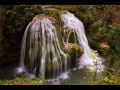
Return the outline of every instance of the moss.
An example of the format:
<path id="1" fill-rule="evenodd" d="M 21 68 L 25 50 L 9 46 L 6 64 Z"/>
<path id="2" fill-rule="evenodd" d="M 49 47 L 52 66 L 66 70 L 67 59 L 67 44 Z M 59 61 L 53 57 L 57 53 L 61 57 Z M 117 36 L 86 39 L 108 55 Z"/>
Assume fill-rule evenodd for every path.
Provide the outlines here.
<path id="1" fill-rule="evenodd" d="M 78 41 L 76 33 L 74 33 L 72 32 L 69 37 L 69 43 L 77 43 L 78 45 Z"/>
<path id="2" fill-rule="evenodd" d="M 48 16 L 50 17 L 54 17 L 55 18 L 55 22 L 54 25 L 55 25 L 58 38 L 61 49 L 62 47 L 63 49 L 64 45 L 62 41 L 62 36 L 60 32 L 61 24 L 61 22 L 59 14 L 59 10 L 45 10 L 43 13 Z"/>
<path id="3" fill-rule="evenodd" d="M 56 24 L 55 25 L 58 38 L 61 49 L 65 46 L 64 45 L 62 40 L 62 36 L 60 32 L 61 26 L 61 21 L 60 16 L 58 11 L 55 11 L 56 14 L 52 17 L 55 17 L 56 21 Z"/>
<path id="4" fill-rule="evenodd" d="M 72 10 L 77 8 L 79 6 L 77 5 L 53 5 L 52 8 L 53 8 L 61 10 L 68 10 L 68 11 L 72 9 Z"/>
<path id="5" fill-rule="evenodd" d="M 34 80 L 28 79 L 30 78 L 23 77 L 21 78 L 16 78 L 12 80 L 0 80 L 0 85 L 46 85 L 47 84 L 46 81 L 43 81 L 38 78 L 37 78 Z"/>

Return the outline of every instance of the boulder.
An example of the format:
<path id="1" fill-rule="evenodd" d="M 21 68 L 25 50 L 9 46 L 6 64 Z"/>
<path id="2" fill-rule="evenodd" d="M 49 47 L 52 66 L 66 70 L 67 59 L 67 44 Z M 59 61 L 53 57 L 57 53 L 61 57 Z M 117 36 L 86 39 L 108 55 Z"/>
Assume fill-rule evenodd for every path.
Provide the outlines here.
<path id="1" fill-rule="evenodd" d="M 83 49 L 81 48 L 82 47 L 75 43 L 66 43 L 65 48 L 64 47 L 65 52 L 69 55 L 70 64 L 70 68 L 75 67 L 77 65 L 78 59 L 83 53 Z"/>
<path id="2" fill-rule="evenodd" d="M 82 48 L 77 44 L 75 43 L 68 43 L 65 45 L 65 49 L 67 52 L 67 54 L 71 55 L 69 56 L 74 56 L 75 53 L 78 53 L 80 56 L 83 52 Z"/>

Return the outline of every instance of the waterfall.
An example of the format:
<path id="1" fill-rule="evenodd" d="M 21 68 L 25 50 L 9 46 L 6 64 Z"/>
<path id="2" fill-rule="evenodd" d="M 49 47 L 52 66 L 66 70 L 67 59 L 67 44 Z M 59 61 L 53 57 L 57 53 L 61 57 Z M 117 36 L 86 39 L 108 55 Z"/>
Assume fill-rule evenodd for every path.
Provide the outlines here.
<path id="1" fill-rule="evenodd" d="M 87 67 L 88 68 L 91 70 L 93 70 L 99 72 L 104 70 L 104 67 L 102 63 L 103 59 L 101 58 L 95 53 L 93 51 L 90 47 L 88 43 L 88 41 L 86 37 L 83 23 L 71 13 L 67 11 L 61 14 L 61 20 L 62 20 L 64 25 L 63 26 L 63 33 L 65 30 L 69 30 L 68 35 L 67 33 L 67 37 L 64 41 L 63 39 L 64 43 L 68 43 L 69 39 L 69 36 L 71 32 L 76 33 L 77 39 L 78 39 L 78 43 L 83 49 L 84 53 L 79 59 L 80 64 L 79 62 L 79 68 Z"/>
<path id="2" fill-rule="evenodd" d="M 43 17 L 44 16 L 41 17 L 37 15 L 33 19 L 28 25 L 25 30 L 23 37 L 21 48 L 20 57 L 20 67 L 16 69 L 18 73 L 25 72 L 26 72 L 29 77 L 32 78 L 39 77 L 43 79 L 47 79 L 52 80 L 56 78 L 59 79 L 64 78 L 68 78 L 67 73 L 69 64 L 67 56 L 61 48 L 59 44 L 59 42 L 57 34 L 56 29 L 52 21 L 53 20 L 51 20 L 45 16 Z M 88 43 L 88 41 L 86 37 L 83 23 L 71 13 L 67 11 L 66 12 L 61 14 L 60 16 L 63 23 L 62 32 L 63 30 L 63 41 L 64 45 L 68 45 L 65 43 L 69 43 L 69 38 L 72 32 L 74 35 L 76 45 L 77 44 L 82 47 L 84 53 L 82 55 L 79 59 L 79 67 L 80 69 L 86 67 L 92 70 L 99 72 L 104 70 L 104 65 L 102 64 L 103 60 L 103 59 L 94 52 L 90 47 Z"/>
<path id="3" fill-rule="evenodd" d="M 52 23 L 49 19 L 45 17 L 46 18 L 41 18 L 37 16 L 33 18 L 33 19 L 28 25 L 24 33 L 23 39 L 22 42 L 20 58 L 20 66 L 17 70 L 18 74 L 19 73 L 23 71 L 27 72 L 31 78 L 36 78 L 34 77 L 38 76 L 42 78 L 46 78 L 43 76 L 45 76 L 50 79 L 53 78 L 55 78 L 59 76 L 64 72 L 67 72 L 67 56 L 62 50 L 60 47 L 57 35 L 56 29 Z"/>

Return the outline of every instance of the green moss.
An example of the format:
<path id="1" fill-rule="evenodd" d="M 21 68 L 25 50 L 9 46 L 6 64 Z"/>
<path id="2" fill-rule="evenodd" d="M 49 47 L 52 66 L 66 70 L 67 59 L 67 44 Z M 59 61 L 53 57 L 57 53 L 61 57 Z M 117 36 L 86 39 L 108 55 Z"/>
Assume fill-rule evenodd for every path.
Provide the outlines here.
<path id="1" fill-rule="evenodd" d="M 47 84 L 46 81 L 43 81 L 38 78 L 37 78 L 33 80 L 32 80 L 28 78 L 23 77 L 21 78 L 16 78 L 12 80 L 0 80 L 0 85 L 46 85 Z"/>
<path id="2" fill-rule="evenodd" d="M 71 33 L 69 37 L 69 43 L 77 43 L 78 45 L 78 41 L 76 33 L 72 32 Z"/>
<path id="3" fill-rule="evenodd" d="M 59 5 L 53 5 L 52 8 L 59 9 L 61 9 L 61 6 Z"/>

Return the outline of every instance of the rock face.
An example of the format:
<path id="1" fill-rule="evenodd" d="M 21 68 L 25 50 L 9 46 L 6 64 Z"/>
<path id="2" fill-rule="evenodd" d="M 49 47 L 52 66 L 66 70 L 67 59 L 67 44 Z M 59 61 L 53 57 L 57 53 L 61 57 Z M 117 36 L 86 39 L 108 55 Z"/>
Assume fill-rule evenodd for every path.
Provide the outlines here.
<path id="1" fill-rule="evenodd" d="M 70 59 L 69 57 L 70 60 L 71 68 L 76 66 L 77 60 L 83 53 L 83 50 L 78 44 L 74 43 L 67 43 L 65 46 L 65 52 L 69 55 Z"/>

